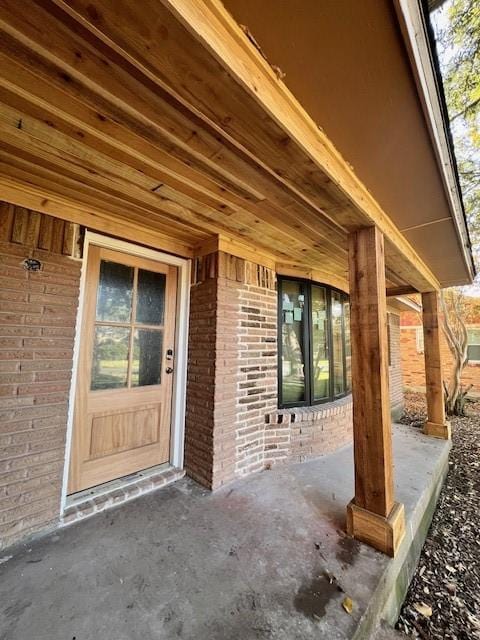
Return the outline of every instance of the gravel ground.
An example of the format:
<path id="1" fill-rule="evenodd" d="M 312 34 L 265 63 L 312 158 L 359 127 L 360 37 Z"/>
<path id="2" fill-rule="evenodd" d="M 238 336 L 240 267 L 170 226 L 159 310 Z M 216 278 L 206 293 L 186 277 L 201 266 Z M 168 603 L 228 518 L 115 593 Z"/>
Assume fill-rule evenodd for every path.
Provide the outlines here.
<path id="1" fill-rule="evenodd" d="M 397 629 L 412 637 L 437 640 L 480 640 L 480 401 L 467 405 L 468 417 L 451 419 L 453 446 L 450 456 L 450 468 L 415 575 L 411 584 L 397 624 Z M 401 422 L 418 427 L 425 421 L 425 400 L 423 394 L 408 393 L 406 397 L 406 412 Z"/>

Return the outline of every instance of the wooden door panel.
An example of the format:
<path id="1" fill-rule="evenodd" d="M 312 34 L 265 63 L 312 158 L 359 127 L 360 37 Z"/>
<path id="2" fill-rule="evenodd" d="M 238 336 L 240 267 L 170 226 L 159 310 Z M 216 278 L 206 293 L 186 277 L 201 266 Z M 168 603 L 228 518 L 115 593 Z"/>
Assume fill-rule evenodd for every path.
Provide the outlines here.
<path id="1" fill-rule="evenodd" d="M 90 460 L 152 444 L 158 442 L 158 436 L 161 412 L 161 404 L 136 407 L 114 411 L 107 411 L 91 415 L 89 458 Z"/>
<path id="2" fill-rule="evenodd" d="M 166 455 L 162 458 L 159 454 L 159 447 L 158 443 L 110 455 L 99 459 L 83 461 L 82 465 L 81 480 L 81 487 L 78 491 L 104 483 L 154 466 L 168 461 L 168 441 L 167 439 Z"/>
<path id="3" fill-rule="evenodd" d="M 78 378 L 75 402 L 73 438 L 69 482 L 69 494 L 168 461 L 170 444 L 170 425 L 172 390 L 172 376 L 168 373 L 173 363 L 167 349 L 174 353 L 177 274 L 177 268 L 163 263 L 91 245 L 88 256 Z"/>

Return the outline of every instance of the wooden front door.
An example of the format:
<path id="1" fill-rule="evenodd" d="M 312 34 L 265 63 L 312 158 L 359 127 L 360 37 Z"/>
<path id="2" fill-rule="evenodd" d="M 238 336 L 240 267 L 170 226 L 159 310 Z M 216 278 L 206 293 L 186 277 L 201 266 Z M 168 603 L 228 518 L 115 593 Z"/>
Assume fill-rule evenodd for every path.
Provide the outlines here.
<path id="1" fill-rule="evenodd" d="M 177 267 L 90 244 L 88 256 L 80 352 L 77 379 L 72 450 L 68 492 L 72 493 L 168 461 L 170 448 L 170 429 L 177 279 Z"/>

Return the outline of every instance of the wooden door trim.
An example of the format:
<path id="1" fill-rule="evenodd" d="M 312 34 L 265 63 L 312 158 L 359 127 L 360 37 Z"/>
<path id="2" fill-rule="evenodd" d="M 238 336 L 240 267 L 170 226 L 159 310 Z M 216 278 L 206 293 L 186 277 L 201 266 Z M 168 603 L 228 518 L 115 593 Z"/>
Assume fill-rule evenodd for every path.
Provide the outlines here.
<path id="1" fill-rule="evenodd" d="M 180 257 L 93 232 L 85 232 L 83 260 L 76 328 L 72 375 L 69 398 L 69 406 L 61 505 L 60 512 L 64 511 L 66 505 L 68 481 L 72 456 L 74 410 L 81 350 L 81 342 L 84 337 L 82 322 L 85 311 L 85 294 L 88 281 L 89 251 L 95 251 L 95 247 L 125 254 L 131 257 L 135 262 L 135 257 L 162 263 L 178 268 L 175 336 L 174 345 L 176 355 L 174 371 L 171 382 L 172 387 L 170 464 L 178 468 L 183 468 L 186 383 L 186 376 L 189 300 L 191 260 Z"/>

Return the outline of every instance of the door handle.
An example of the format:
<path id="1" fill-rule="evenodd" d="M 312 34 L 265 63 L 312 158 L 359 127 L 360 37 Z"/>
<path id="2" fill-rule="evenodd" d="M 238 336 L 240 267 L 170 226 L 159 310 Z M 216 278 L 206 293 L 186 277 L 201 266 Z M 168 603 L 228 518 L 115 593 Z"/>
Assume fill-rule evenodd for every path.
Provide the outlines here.
<path id="1" fill-rule="evenodd" d="M 171 367 L 167 367 L 165 371 L 166 371 L 167 374 L 172 374 L 173 372 L 173 368 Z"/>

